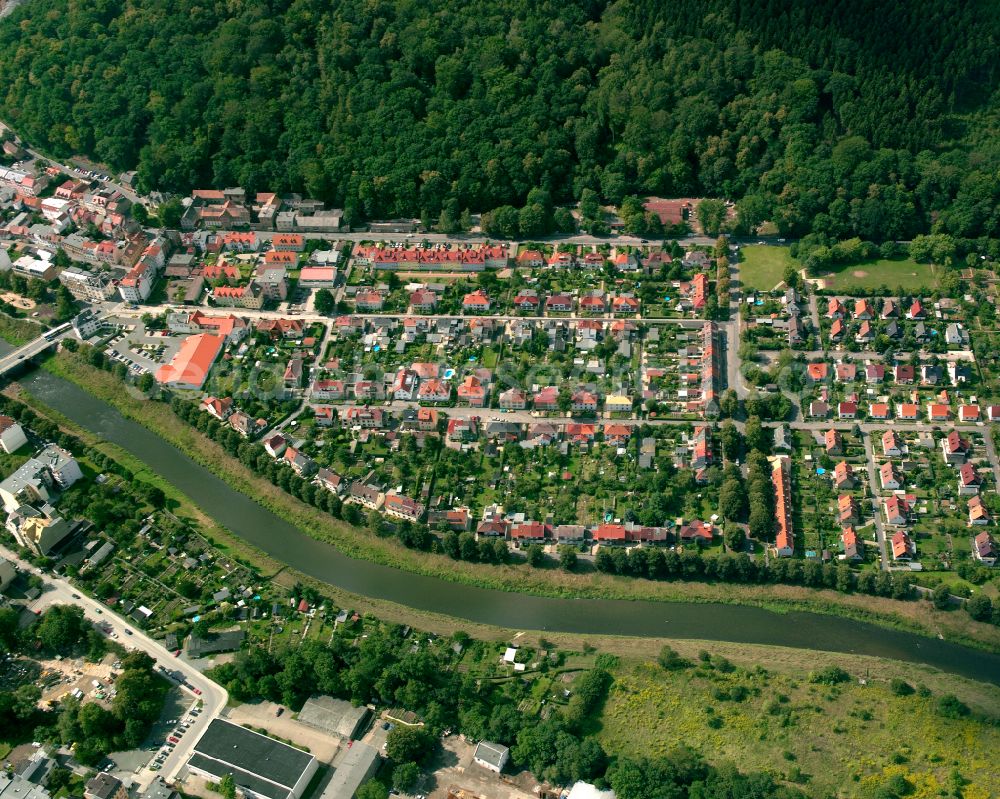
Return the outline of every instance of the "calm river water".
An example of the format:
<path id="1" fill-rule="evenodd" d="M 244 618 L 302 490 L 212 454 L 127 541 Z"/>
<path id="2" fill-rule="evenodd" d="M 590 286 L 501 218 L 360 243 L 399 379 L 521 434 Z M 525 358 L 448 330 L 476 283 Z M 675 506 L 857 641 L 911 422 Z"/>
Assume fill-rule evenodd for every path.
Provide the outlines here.
<path id="1" fill-rule="evenodd" d="M 81 426 L 136 455 L 210 513 L 218 522 L 271 556 L 308 575 L 348 591 L 470 621 L 522 629 L 651 637 L 695 638 L 743 643 L 765 644 L 870 655 L 923 663 L 971 678 L 1000 684 L 1000 655 L 982 652 L 952 643 L 831 616 L 808 613 L 777 614 L 760 608 L 717 604 L 547 598 L 474 587 L 348 558 L 330 545 L 312 539 L 281 518 L 239 492 L 144 427 L 123 417 L 117 410 L 70 383 L 38 369 L 20 379 L 22 386 Z"/>

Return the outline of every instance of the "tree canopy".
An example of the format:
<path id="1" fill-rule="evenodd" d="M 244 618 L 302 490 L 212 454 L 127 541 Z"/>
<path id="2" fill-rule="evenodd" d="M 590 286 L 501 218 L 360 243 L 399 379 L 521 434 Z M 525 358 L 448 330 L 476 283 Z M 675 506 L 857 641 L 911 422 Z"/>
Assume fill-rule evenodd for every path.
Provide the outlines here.
<path id="1" fill-rule="evenodd" d="M 484 212 L 496 230 L 539 232 L 572 224 L 554 205 L 577 200 L 620 203 L 628 196 L 706 196 L 734 199 L 745 231 L 770 218 L 786 236 L 808 233 L 882 241 L 933 229 L 970 239 L 1000 232 L 1000 150 L 995 131 L 1000 18 L 987 0 L 948 5 L 921 0 L 886 5 L 873 0 L 633 0 L 629 1 L 428 0 L 420 3 L 301 0 L 235 0 L 211 5 L 188 0 L 104 0 L 94 3 L 32 0 L 0 22 L 0 113 L 31 143 L 63 156 L 83 152 L 116 168 L 137 167 L 140 186 L 179 192 L 206 185 L 301 191 L 344 207 L 348 219 L 413 215 L 454 228 L 467 208 Z M 711 204 L 698 209 L 712 228 L 718 225 L 720 207 Z"/>

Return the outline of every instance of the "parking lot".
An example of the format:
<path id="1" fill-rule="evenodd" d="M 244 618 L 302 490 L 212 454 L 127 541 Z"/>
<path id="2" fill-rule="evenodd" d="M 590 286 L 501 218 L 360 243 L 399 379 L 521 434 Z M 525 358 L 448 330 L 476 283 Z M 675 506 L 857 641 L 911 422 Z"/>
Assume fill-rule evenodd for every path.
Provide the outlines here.
<path id="1" fill-rule="evenodd" d="M 126 325 L 121 332 L 108 342 L 105 351 L 110 359 L 123 363 L 134 375 L 140 375 L 146 372 L 155 372 L 161 364 L 170 361 L 182 344 L 185 337 L 170 336 L 164 331 L 146 331 L 141 323 Z"/>

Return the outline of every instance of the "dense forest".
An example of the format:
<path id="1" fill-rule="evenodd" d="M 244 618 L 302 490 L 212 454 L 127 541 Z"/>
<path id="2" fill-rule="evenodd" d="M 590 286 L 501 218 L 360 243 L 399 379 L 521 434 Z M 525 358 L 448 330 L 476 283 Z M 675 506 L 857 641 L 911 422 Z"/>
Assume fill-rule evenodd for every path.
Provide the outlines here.
<path id="1" fill-rule="evenodd" d="M 562 203 L 594 195 L 614 204 L 631 195 L 716 196 L 737 200 L 744 228 L 770 218 L 784 235 L 820 234 L 879 241 L 933 229 L 966 238 L 1000 234 L 1000 96 L 1000 17 L 992 0 L 947 3 L 864 0 L 541 0 L 228 0 L 28 0 L 0 25 L 0 112 L 29 142 L 62 155 L 85 152 L 116 168 L 137 167 L 142 187 L 184 192 L 197 185 L 242 185 L 249 189 L 299 190 L 345 208 L 349 219 L 413 215 L 431 219 L 524 204 L 533 188 Z"/>

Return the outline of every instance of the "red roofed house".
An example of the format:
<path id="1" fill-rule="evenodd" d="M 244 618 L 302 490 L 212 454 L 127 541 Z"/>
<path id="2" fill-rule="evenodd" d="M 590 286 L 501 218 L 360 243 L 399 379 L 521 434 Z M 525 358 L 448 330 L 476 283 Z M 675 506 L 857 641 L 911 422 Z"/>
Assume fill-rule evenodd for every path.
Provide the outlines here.
<path id="1" fill-rule="evenodd" d="M 489 297 L 482 291 L 477 291 L 465 295 L 463 299 L 463 310 L 469 312 L 482 313 L 490 311 L 491 303 Z"/>
<path id="2" fill-rule="evenodd" d="M 513 305 L 516 310 L 526 312 L 537 312 L 539 304 L 539 298 L 536 291 L 528 289 L 524 289 L 513 299 Z"/>
<path id="3" fill-rule="evenodd" d="M 459 386 L 457 390 L 458 401 L 466 403 L 473 407 L 482 407 L 485 403 L 487 395 L 487 389 L 483 381 L 473 375 L 469 375 L 465 379 Z"/>
<path id="4" fill-rule="evenodd" d="M 906 315 L 908 319 L 924 319 L 926 316 L 926 311 L 919 299 L 915 299 L 908 310 Z"/>
<path id="5" fill-rule="evenodd" d="M 891 525 L 898 526 L 902 526 L 908 523 L 910 509 L 905 499 L 900 496 L 894 495 L 885 499 L 884 504 L 884 510 L 886 522 Z"/>
<path id="6" fill-rule="evenodd" d="M 869 407 L 869 417 L 873 419 L 878 419 L 880 420 L 889 418 L 889 405 L 885 403 L 871 403 Z"/>
<path id="7" fill-rule="evenodd" d="M 962 405 L 959 409 L 959 421 L 964 422 L 975 422 L 980 420 L 980 411 L 979 406 L 973 405 Z"/>
<path id="8" fill-rule="evenodd" d="M 899 457 L 903 455 L 906 450 L 905 446 L 895 431 L 887 430 L 882 434 L 882 446 L 884 454 L 888 457 Z"/>
<path id="9" fill-rule="evenodd" d="M 839 461 L 835 466 L 833 472 L 833 479 L 834 485 L 837 489 L 842 490 L 852 488 L 855 484 L 855 480 L 852 466 L 845 461 Z"/>
<path id="10" fill-rule="evenodd" d="M 579 305 L 581 313 L 604 313 L 606 309 L 605 300 L 601 294 L 590 293 L 581 298 Z"/>
<path id="11" fill-rule="evenodd" d="M 880 480 L 882 488 L 886 490 L 899 490 L 902 486 L 902 478 L 893 462 L 887 461 L 880 465 Z"/>
<path id="12" fill-rule="evenodd" d="M 891 541 L 891 546 L 893 559 L 897 561 L 911 561 L 916 555 L 916 548 L 909 536 L 905 531 L 900 530 L 893 535 Z"/>
<path id="13" fill-rule="evenodd" d="M 511 539 L 517 541 L 541 541 L 545 539 L 550 528 L 546 525 L 539 522 L 527 521 L 513 526 L 510 531 Z"/>
<path id="14" fill-rule="evenodd" d="M 974 495 L 979 493 L 980 485 L 982 481 L 976 469 L 972 463 L 966 462 L 959 467 L 958 486 L 958 493 L 961 495 Z"/>
<path id="15" fill-rule="evenodd" d="M 573 393 L 571 400 L 571 410 L 574 412 L 596 412 L 598 401 L 596 395 L 584 389 L 580 389 Z"/>
<path id="16" fill-rule="evenodd" d="M 857 403 L 852 401 L 843 401 L 838 404 L 838 417 L 841 419 L 855 419 L 857 412 Z"/>
<path id="17" fill-rule="evenodd" d="M 553 411 L 558 409 L 559 390 L 554 386 L 547 386 L 539 390 L 533 397 L 533 405 L 536 410 L 544 410 Z"/>
<path id="18" fill-rule="evenodd" d="M 991 520 L 988 512 L 982 502 L 980 496 L 972 496 L 969 501 L 968 505 L 969 513 L 969 524 L 980 526 L 989 524 Z M 989 534 L 983 533 L 975 537 L 974 554 L 979 560 L 980 558 L 976 548 L 980 545 L 980 540 L 981 536 Z M 996 544 L 989 539 L 991 543 L 993 552 L 992 560 L 985 565 L 994 565 L 996 561 Z"/>
<path id="19" fill-rule="evenodd" d="M 842 440 L 839 432 L 835 429 L 831 429 L 825 432 L 824 437 L 825 448 L 827 454 L 842 454 Z"/>
<path id="20" fill-rule="evenodd" d="M 949 405 L 930 403 L 928 406 L 928 417 L 929 421 L 947 421 L 950 416 Z"/>
<path id="21" fill-rule="evenodd" d="M 951 431 L 942 441 L 942 449 L 946 463 L 953 465 L 959 465 L 965 462 L 970 450 L 970 446 L 968 440 L 962 438 L 957 431 Z"/>

